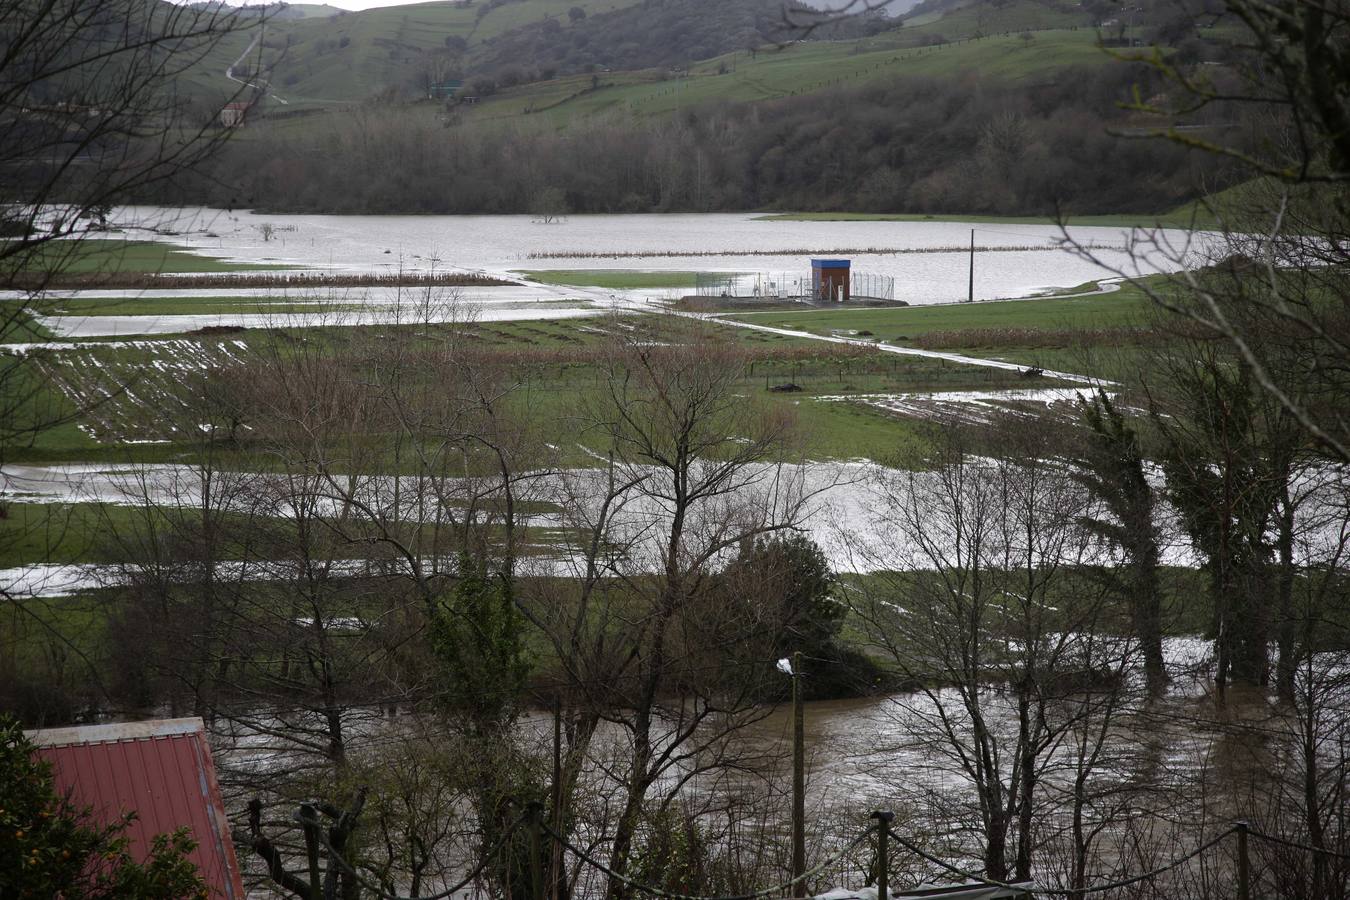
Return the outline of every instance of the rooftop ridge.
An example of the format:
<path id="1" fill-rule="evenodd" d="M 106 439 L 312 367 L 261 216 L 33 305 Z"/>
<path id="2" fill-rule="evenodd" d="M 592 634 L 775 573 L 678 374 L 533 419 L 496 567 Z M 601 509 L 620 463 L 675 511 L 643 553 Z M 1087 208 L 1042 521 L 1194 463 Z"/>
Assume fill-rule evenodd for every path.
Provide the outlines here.
<path id="1" fill-rule="evenodd" d="M 125 722 L 31 730 L 24 733 L 32 744 L 39 747 L 56 747 L 146 739 L 204 732 L 205 728 L 202 717 L 187 717 L 172 719 L 158 719 L 135 722 Z"/>

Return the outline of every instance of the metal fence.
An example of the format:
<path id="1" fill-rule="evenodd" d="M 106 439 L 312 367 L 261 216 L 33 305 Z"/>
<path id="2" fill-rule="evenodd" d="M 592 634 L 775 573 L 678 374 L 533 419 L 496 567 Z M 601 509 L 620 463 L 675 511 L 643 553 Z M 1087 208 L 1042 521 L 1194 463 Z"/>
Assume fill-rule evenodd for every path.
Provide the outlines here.
<path id="1" fill-rule="evenodd" d="M 787 273 L 759 273 L 699 273 L 696 277 L 696 288 L 698 296 L 779 299 L 805 299 L 809 294 L 811 283 L 810 277 L 795 276 Z"/>
<path id="2" fill-rule="evenodd" d="M 893 276 L 862 272 L 854 272 L 851 276 L 851 296 L 858 298 L 866 298 L 888 300 L 895 300 L 895 280 Z"/>
<path id="3" fill-rule="evenodd" d="M 748 299 L 805 300 L 827 302 L 828 298 L 815 296 L 813 276 L 809 273 L 802 274 L 757 272 L 753 273 L 697 273 L 696 278 L 696 295 L 703 297 L 722 297 Z M 893 276 L 862 272 L 851 272 L 851 292 L 852 298 L 890 300 L 895 300 L 895 280 Z"/>

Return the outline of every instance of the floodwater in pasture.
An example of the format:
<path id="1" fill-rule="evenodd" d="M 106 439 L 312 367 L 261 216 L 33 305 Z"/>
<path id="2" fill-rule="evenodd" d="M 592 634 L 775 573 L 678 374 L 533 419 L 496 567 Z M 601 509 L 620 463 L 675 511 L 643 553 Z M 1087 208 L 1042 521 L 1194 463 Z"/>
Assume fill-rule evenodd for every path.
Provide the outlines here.
<path id="1" fill-rule="evenodd" d="M 865 828 L 871 809 L 894 809 L 896 831 L 916 839 L 965 824 L 975 807 L 971 783 L 952 744 L 970 729 L 960 693 L 947 687 L 805 703 L 806 823 L 813 864 Z M 1151 784 L 1172 791 L 1171 810 L 1181 824 L 1163 852 L 1166 859 L 1227 825 L 1239 781 L 1268 779 L 1254 763 L 1276 754 L 1283 739 L 1260 699 L 1235 696 L 1226 712 L 1217 708 L 1208 686 L 1213 643 L 1197 637 L 1167 638 L 1164 652 L 1174 677 L 1165 696 L 1143 699 L 1137 670 L 1126 670 L 1126 700 L 1111 712 L 1116 725 L 1100 735 L 1104 745 L 1089 780 L 1090 786 Z M 690 745 L 710 740 L 705 752 L 675 760 L 651 788 L 651 796 L 679 795 L 685 811 L 715 819 L 729 814 L 785 844 L 793 716 L 787 702 L 738 710 L 735 727 L 714 714 L 691 733 Z M 260 774 L 298 764 L 312 751 L 287 741 L 284 729 L 272 727 L 273 715 L 324 730 L 318 716 L 294 709 L 275 714 L 259 708 L 213 722 L 213 744 L 225 787 L 240 803 Z M 341 713 L 349 757 L 394 752 L 409 736 L 436 734 L 438 722 L 395 707 L 351 706 Z M 614 796 L 632 737 L 621 725 L 602 721 L 589 744 L 581 779 L 583 796 Z M 1044 749 L 1038 767 L 1047 835 L 1056 831 L 1050 798 L 1071 787 L 1079 764 L 1073 738 Z M 1014 744 L 1018 726 L 1015 701 L 994 682 L 980 692 L 984 725 L 1004 749 Z M 1099 726 L 1100 706 L 1079 706 L 1092 698 L 1069 692 L 1047 714 L 1070 735 Z M 547 710 L 525 710 L 518 724 L 525 744 L 546 757 L 553 740 L 553 717 Z M 655 736 L 660 751 L 691 709 L 670 697 L 657 714 Z M 824 884 L 860 884 L 869 848 L 820 874 Z M 1259 714 L 1272 737 L 1235 742 L 1223 736 L 1220 720 L 1231 724 Z M 949 861 L 978 869 L 978 859 L 968 855 L 977 841 L 949 841 Z M 1110 856 L 1111 836 L 1128 823 L 1119 817 L 1095 852 Z M 937 737 L 934 718 L 942 710 L 952 737 Z M 716 756 L 726 766 L 694 771 Z M 726 741 L 711 737 L 728 728 Z"/>
<path id="2" fill-rule="evenodd" d="M 720 524 L 764 515 L 780 522 L 794 522 L 822 548 L 833 571 L 863 572 L 908 566 L 929 567 L 922 548 L 906 535 L 900 498 L 932 482 L 933 473 L 911 473 L 866 462 L 821 462 L 817 463 L 747 466 L 727 491 L 687 512 L 686 539 L 692 549 L 720 538 Z M 114 466 L 93 464 L 40 466 L 12 465 L 0 466 L 0 500 L 46 504 L 91 503 L 196 508 L 202 504 L 203 473 L 190 465 L 164 464 Z M 585 569 L 581 549 L 567 537 L 599 515 L 608 476 L 603 468 L 552 471 L 517 488 L 516 500 L 533 502 L 539 510 L 517 518 L 517 524 L 553 537 L 519 562 L 522 575 L 579 575 Z M 404 520 L 457 514 L 443 504 L 489 487 L 457 480 L 363 475 L 358 481 L 338 487 L 311 486 L 316 510 L 341 507 L 345 491 L 384 515 Z M 647 488 L 632 491 L 609 523 L 609 537 L 617 549 L 601 562 L 616 575 L 660 570 L 663 547 L 657 523 L 666 523 L 673 513 L 661 495 L 660 471 L 634 468 L 629 475 L 646 479 Z M 216 505 L 224 504 L 237 512 L 284 518 L 291 514 L 281 476 L 258 473 L 216 471 L 211 476 Z M 38 565 L 0 571 L 0 590 L 51 595 L 114 583 L 125 574 L 116 567 L 67 567 Z M 277 562 L 256 560 L 243 570 L 231 565 L 223 578 L 286 578 Z M 1190 553 L 1160 512 L 1167 540 L 1166 558 L 1169 563 L 1188 565 Z"/>
<path id="3" fill-rule="evenodd" d="M 856 573 L 933 568 L 934 555 L 953 551 L 932 541 L 934 534 L 946 533 L 940 476 L 932 471 L 905 471 L 866 461 L 747 465 L 716 497 L 686 512 L 686 540 L 691 549 L 719 540 L 725 522 L 789 521 L 821 547 L 833 571 Z M 0 501 L 42 504 L 90 503 L 195 508 L 202 505 L 203 472 L 195 467 L 175 464 L 10 465 L 0 466 Z M 573 539 L 596 521 L 606 494 L 607 472 L 599 467 L 544 471 L 516 486 L 516 501 L 532 503 L 534 510 L 515 521 L 542 537 L 519 562 L 521 575 L 578 576 L 586 567 L 581 547 Z M 307 508 L 336 510 L 352 498 L 383 516 L 404 521 L 454 518 L 470 496 L 489 496 L 494 487 L 491 479 L 366 475 L 307 485 L 301 498 Z M 629 492 L 607 526 L 613 549 L 599 563 L 616 577 L 661 569 L 662 527 L 674 515 L 663 491 L 662 471 L 634 466 L 620 474 L 646 486 Z M 1297 514 L 1305 535 L 1295 553 L 1298 560 L 1319 560 L 1337 551 L 1346 473 L 1337 466 L 1304 472 L 1296 487 L 1308 496 Z M 216 506 L 267 518 L 292 516 L 286 477 L 269 473 L 213 471 L 210 478 Z M 126 570 L 115 566 L 64 566 L 40 564 L 0 570 L 0 591 L 51 596 L 117 583 Z M 1191 567 L 1199 563 L 1170 504 L 1159 502 L 1155 521 L 1164 565 Z M 1059 553 L 1055 561 L 1066 566 L 1114 562 L 1113 550 L 1103 544 L 1070 544 L 1060 549 L 1034 548 L 1033 553 Z M 290 577 L 281 561 L 254 559 L 246 566 L 226 562 L 223 578 L 269 580 Z M 353 575 L 374 573 L 353 560 L 343 562 Z M 989 392 L 971 392 L 978 405 L 988 404 Z M 1046 502 L 1080 502 L 1067 495 Z"/>
<path id="4" fill-rule="evenodd" d="M 824 255 L 851 258 L 855 273 L 892 279 L 895 300 L 922 305 L 964 301 L 971 287 L 971 225 L 951 222 L 782 221 L 745 214 L 585 215 L 543 225 L 528 216 L 376 216 L 276 215 L 204 208 L 125 207 L 113 214 L 118 236 L 131 240 L 157 240 L 234 263 L 279 266 L 285 269 L 380 275 L 473 272 L 514 281 L 510 286 L 457 288 L 215 288 L 135 291 L 83 290 L 49 292 L 49 299 L 140 300 L 209 297 L 284 303 L 285 311 L 223 311 L 207 314 L 119 315 L 113 302 L 99 315 L 44 315 L 38 320 L 60 339 L 179 333 L 209 327 L 302 327 L 418 321 L 444 321 L 469 316 L 481 321 L 575 318 L 617 309 L 640 310 L 693 292 L 679 287 L 623 289 L 547 285 L 524 280 L 523 270 L 564 270 L 755 274 L 777 284 L 809 279 L 809 258 Z M 975 225 L 974 298 L 981 300 L 1023 297 L 1106 278 L 1154 274 L 1202 263 L 1207 234 L 1172 230 L 1155 232 L 1152 246 L 1124 227 L 1069 227 L 1067 234 L 1088 252 L 1074 252 L 1061 246 L 1066 233 L 1056 225 Z M 419 314 L 417 297 L 440 298 Z"/>
<path id="5" fill-rule="evenodd" d="M 425 318 L 405 311 L 395 312 L 377 297 L 364 297 L 358 301 L 315 300 L 315 305 L 334 304 L 315 312 L 291 310 L 274 312 L 156 315 L 39 316 L 38 321 L 60 338 L 82 338 L 180 334 L 206 328 L 263 328 L 383 325 L 461 321 L 468 317 L 477 322 L 500 322 L 591 317 L 600 314 L 603 310 L 581 304 L 560 305 L 540 297 L 503 299 L 483 295 L 490 291 L 507 289 L 484 288 L 473 295 L 462 298 L 464 305 L 437 307 Z M 296 302 L 290 297 L 277 295 L 277 301 L 292 305 Z"/>
<path id="6" fill-rule="evenodd" d="M 835 254 L 852 258 L 854 271 L 894 277 L 897 300 L 920 304 L 956 302 L 967 298 L 971 228 L 979 252 L 975 255 L 975 299 L 1017 298 L 1044 289 L 1069 287 L 1116 274 L 1058 246 L 1062 231 L 1055 225 L 971 225 L 954 222 L 799 221 L 765 220 L 754 214 L 584 215 L 545 225 L 527 216 L 372 216 L 278 215 L 198 208 L 172 209 L 129 207 L 116 216 L 119 223 L 154 222 L 160 232 L 128 227 L 127 238 L 166 240 L 233 261 L 323 268 L 341 272 L 418 272 L 464 270 L 502 275 L 521 270 L 594 269 L 608 270 L 807 273 L 812 255 Z M 1069 227 L 1069 234 L 1092 250 L 1108 266 L 1131 276 L 1176 269 L 1156 252 L 1135 260 L 1125 249 L 1131 232 L 1121 227 Z M 1163 232 L 1168 246 L 1180 255 L 1191 237 L 1184 231 Z M 271 225 L 271 240 L 263 240 L 264 225 Z"/>
<path id="7" fill-rule="evenodd" d="M 910 472 L 863 461 L 746 466 L 719 496 L 687 512 L 686 541 L 692 550 L 719 539 L 724 523 L 760 521 L 792 522 L 820 546 L 834 572 L 854 572 L 933 568 L 933 553 L 948 553 L 930 539 L 947 527 L 940 510 L 927 508 L 924 497 L 941 506 L 939 475 L 929 471 Z M 0 501 L 40 504 L 92 503 L 197 508 L 202 504 L 203 473 L 195 467 L 175 464 L 6 465 L 0 468 Z M 608 477 L 604 468 L 575 468 L 549 471 L 522 481 L 515 498 L 534 507 L 516 523 L 531 530 L 537 541 L 519 563 L 521 575 L 580 575 L 586 564 L 576 536 L 599 516 Z M 351 480 L 339 475 L 331 484 L 308 484 L 301 501 L 317 510 L 340 507 L 350 497 L 383 516 L 404 521 L 454 518 L 469 496 L 487 496 L 492 490 L 491 480 L 404 476 L 364 475 Z M 618 577 L 660 569 L 662 526 L 674 514 L 663 496 L 661 471 L 635 467 L 620 474 L 646 485 L 630 491 L 607 527 L 613 548 L 600 562 L 604 569 Z M 1309 498 L 1298 514 L 1308 525 L 1297 558 L 1320 559 L 1337 547 L 1336 511 L 1343 502 L 1344 472 L 1330 466 L 1304 475 Z M 282 518 L 292 515 L 285 477 L 266 473 L 216 471 L 210 474 L 215 505 L 256 516 Z M 38 565 L 0 570 L 0 589 L 13 593 L 52 596 L 113 584 L 126 577 L 126 567 Z M 1156 520 L 1165 565 L 1193 566 L 1198 562 L 1169 505 L 1159 503 Z M 232 580 L 273 580 L 291 577 L 283 561 L 255 558 L 246 565 L 226 562 L 220 576 Z M 1057 561 L 1066 565 L 1098 564 L 1114 560 L 1110 548 L 1093 543 L 1033 551 L 1058 553 Z M 341 563 L 351 575 L 374 574 L 354 560 Z M 987 403 L 987 393 L 973 393 L 979 403 Z M 912 536 L 920 531 L 929 537 L 922 543 Z"/>

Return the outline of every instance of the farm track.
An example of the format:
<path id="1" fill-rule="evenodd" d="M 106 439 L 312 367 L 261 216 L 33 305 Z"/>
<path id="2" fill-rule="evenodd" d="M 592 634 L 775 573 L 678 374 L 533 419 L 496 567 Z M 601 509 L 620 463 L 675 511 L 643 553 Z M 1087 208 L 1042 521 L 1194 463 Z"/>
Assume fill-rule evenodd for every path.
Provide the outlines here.
<path id="1" fill-rule="evenodd" d="M 668 307 L 660 307 L 665 314 L 708 322 L 727 327 L 745 329 L 789 337 L 873 350 L 891 354 L 941 360 L 963 365 L 1026 373 L 1031 367 L 1002 360 L 968 356 L 959 353 L 902 346 L 866 340 L 756 324 L 725 318 L 718 314 L 677 311 Z M 542 285 L 540 287 L 571 298 L 580 296 L 618 312 L 652 313 L 654 307 L 640 297 L 628 296 L 600 289 L 569 287 L 565 288 Z M 1046 377 L 1079 384 L 1106 385 L 1112 383 L 1093 376 L 1067 372 L 1045 370 L 1040 373 Z M 1117 285 L 1105 290 L 1103 285 L 1098 290 L 1083 292 L 1082 296 L 1113 291 Z M 988 302 L 1017 302 L 1013 301 L 983 301 Z"/>

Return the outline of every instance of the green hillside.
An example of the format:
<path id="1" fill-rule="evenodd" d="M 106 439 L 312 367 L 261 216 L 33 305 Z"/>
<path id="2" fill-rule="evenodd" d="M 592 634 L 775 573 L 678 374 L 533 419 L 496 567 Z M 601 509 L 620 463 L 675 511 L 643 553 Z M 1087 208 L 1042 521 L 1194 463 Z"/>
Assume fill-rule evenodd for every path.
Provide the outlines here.
<path id="1" fill-rule="evenodd" d="M 591 76 L 580 76 L 524 86 L 487 99 L 464 112 L 467 118 L 491 119 L 543 112 L 556 124 L 604 112 L 654 116 L 713 101 L 759 101 L 903 76 L 941 77 L 963 75 L 982 75 L 1013 81 L 1031 78 L 1071 65 L 1101 65 L 1114 61 L 1097 46 L 1094 32 L 1061 30 L 1036 33 L 1030 40 L 1017 36 L 1000 36 L 945 46 L 859 52 L 853 43 L 798 43 L 751 54 L 745 51 L 693 66 L 687 78 L 667 79 L 654 72 L 602 76 L 593 88 Z"/>
<path id="2" fill-rule="evenodd" d="M 1114 139 L 1110 132 L 1143 134 L 1175 124 L 1163 116 L 1131 112 L 1125 105 L 1136 89 L 1165 103 L 1168 85 L 1154 68 L 1121 60 L 1161 52 L 1169 61 L 1216 75 L 1232 53 L 1232 25 L 1134 7 L 1123 25 L 1111 0 L 930 0 L 904 21 L 866 15 L 803 34 L 801 41 L 758 41 L 782 23 L 782 0 L 474 0 L 474 4 L 438 2 L 272 24 L 259 44 L 275 96 L 240 133 L 203 193 L 224 205 L 313 212 L 426 213 L 530 212 L 542 204 L 572 212 L 741 209 L 974 216 L 1158 215 L 1229 181 L 1226 172 L 1174 145 Z M 428 84 L 448 82 L 459 88 L 429 99 Z M 1188 131 L 1211 127 L 1203 118 L 1189 117 Z"/>
<path id="3" fill-rule="evenodd" d="M 227 39 L 183 79 L 193 93 L 217 102 L 242 88 L 224 73 L 248 48 L 234 74 L 271 92 L 267 108 L 272 115 L 378 99 L 408 102 L 426 98 L 428 84 L 461 83 L 459 94 L 487 102 L 462 112 L 468 118 L 493 119 L 548 111 L 554 123 L 579 115 L 618 111 L 654 116 L 708 100 L 757 101 L 902 75 L 937 76 L 976 74 L 1017 80 L 1066 66 L 1108 62 L 1096 45 L 1102 36 L 1128 34 L 1141 42 L 1156 36 L 1165 12 L 1132 14 L 1127 28 L 1112 17 L 1115 7 L 1103 0 L 982 0 L 924 4 L 903 21 L 875 16 L 800 34 L 808 40 L 792 40 L 777 0 L 667 0 L 659 5 L 647 0 L 440 0 L 412 5 L 333 14 L 327 6 L 298 4 Z M 672 67 L 687 71 L 689 77 L 671 81 Z"/>
<path id="4" fill-rule="evenodd" d="M 436 82 L 463 72 L 465 57 L 486 40 L 548 17 L 566 23 L 569 8 L 579 7 L 589 15 L 618 9 L 637 0 L 519 0 L 501 3 L 489 3 L 433 2 L 287 21 L 274 21 L 266 30 L 256 67 L 266 74 L 273 90 L 290 104 L 343 103 L 366 99 L 388 92 L 403 96 L 417 96 L 428 78 Z"/>

